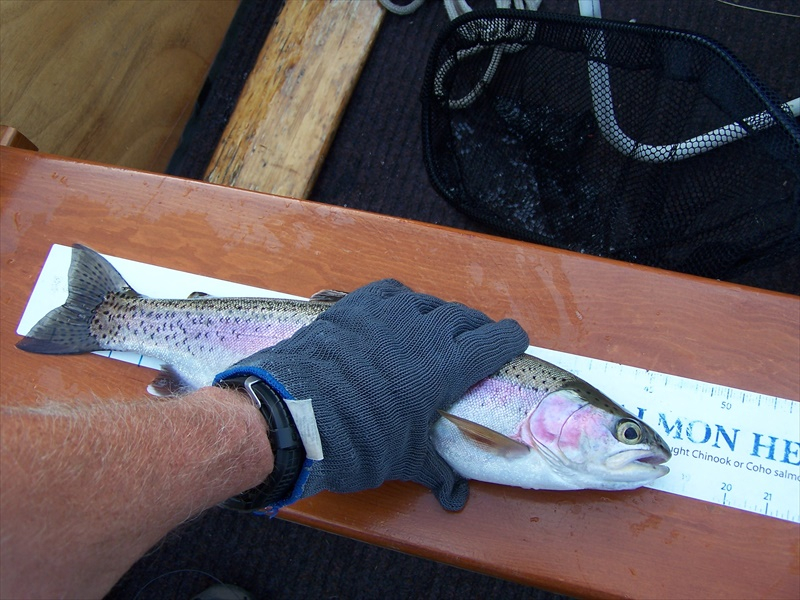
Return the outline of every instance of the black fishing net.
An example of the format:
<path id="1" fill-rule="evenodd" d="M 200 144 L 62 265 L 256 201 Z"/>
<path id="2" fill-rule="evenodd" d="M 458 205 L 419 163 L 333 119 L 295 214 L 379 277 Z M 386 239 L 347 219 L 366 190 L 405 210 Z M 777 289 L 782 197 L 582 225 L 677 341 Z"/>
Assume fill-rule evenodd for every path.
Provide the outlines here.
<path id="1" fill-rule="evenodd" d="M 423 91 L 423 142 L 428 173 L 438 192 L 463 211 L 513 237 L 561 248 L 720 279 L 794 260 L 800 251 L 800 129 L 788 106 L 781 106 L 729 53 L 708 38 L 661 28 L 602 20 L 506 10 L 469 14 L 454 21 L 439 39 L 432 53 Z"/>

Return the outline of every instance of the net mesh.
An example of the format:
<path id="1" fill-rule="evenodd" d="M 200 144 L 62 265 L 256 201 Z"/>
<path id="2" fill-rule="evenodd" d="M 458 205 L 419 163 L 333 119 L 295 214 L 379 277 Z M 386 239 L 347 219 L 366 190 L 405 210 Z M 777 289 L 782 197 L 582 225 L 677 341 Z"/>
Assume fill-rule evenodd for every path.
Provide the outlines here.
<path id="1" fill-rule="evenodd" d="M 423 92 L 423 134 L 426 165 L 433 184 L 443 196 L 466 213 L 514 237 L 562 248 L 720 279 L 794 260 L 800 250 L 800 129 L 787 107 L 781 107 L 728 52 L 712 41 L 693 34 L 649 26 L 513 11 L 472 13 L 455 21 L 439 38 L 431 56 Z"/>

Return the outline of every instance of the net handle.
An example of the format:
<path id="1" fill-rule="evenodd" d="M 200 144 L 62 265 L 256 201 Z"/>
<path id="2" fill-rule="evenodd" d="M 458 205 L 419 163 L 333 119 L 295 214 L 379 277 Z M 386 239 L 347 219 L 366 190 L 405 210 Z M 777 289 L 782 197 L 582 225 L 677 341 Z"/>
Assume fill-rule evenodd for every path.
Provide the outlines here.
<path id="1" fill-rule="evenodd" d="M 604 31 L 587 31 L 586 36 L 587 46 L 591 54 L 598 60 L 588 60 L 588 69 L 594 113 L 601 132 L 605 139 L 619 152 L 642 162 L 659 163 L 672 162 L 698 155 L 774 125 L 776 121 L 768 110 L 742 119 L 745 126 L 736 122 L 721 127 L 678 143 L 662 145 L 651 145 L 638 142 L 626 134 L 619 125 L 615 113 L 611 89 L 608 66 L 604 62 L 606 58 Z M 601 18 L 600 0 L 579 0 L 580 14 L 585 17 Z M 800 96 L 783 104 L 780 108 L 796 117 L 800 116 Z"/>

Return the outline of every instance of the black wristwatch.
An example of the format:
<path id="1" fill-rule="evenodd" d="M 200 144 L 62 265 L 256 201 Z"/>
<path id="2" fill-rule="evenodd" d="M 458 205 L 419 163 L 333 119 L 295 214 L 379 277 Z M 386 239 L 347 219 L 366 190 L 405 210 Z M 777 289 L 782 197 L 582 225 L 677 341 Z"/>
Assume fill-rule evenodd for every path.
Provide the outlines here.
<path id="1" fill-rule="evenodd" d="M 262 484 L 225 501 L 222 506 L 244 512 L 251 512 L 263 509 L 289 497 L 299 477 L 306 455 L 302 441 L 293 419 L 283 399 L 268 385 L 257 376 L 245 376 L 227 378 L 218 383 L 219 387 L 242 389 L 249 397 L 265 418 L 268 425 L 268 434 L 274 458 L 273 471 Z"/>

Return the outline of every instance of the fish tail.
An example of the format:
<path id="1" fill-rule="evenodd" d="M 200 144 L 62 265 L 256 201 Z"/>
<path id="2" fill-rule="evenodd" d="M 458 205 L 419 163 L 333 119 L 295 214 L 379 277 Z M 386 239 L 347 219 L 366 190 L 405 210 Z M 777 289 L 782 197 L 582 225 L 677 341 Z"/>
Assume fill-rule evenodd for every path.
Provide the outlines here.
<path id="1" fill-rule="evenodd" d="M 110 263 L 98 253 L 83 245 L 74 244 L 68 278 L 68 297 L 66 302 L 61 306 L 52 310 L 33 326 L 26 336 L 16 344 L 17 348 L 29 352 L 43 354 L 78 354 L 104 349 L 92 333 L 91 326 L 96 309 L 109 293 L 125 293 L 133 296 L 138 295 Z"/>

